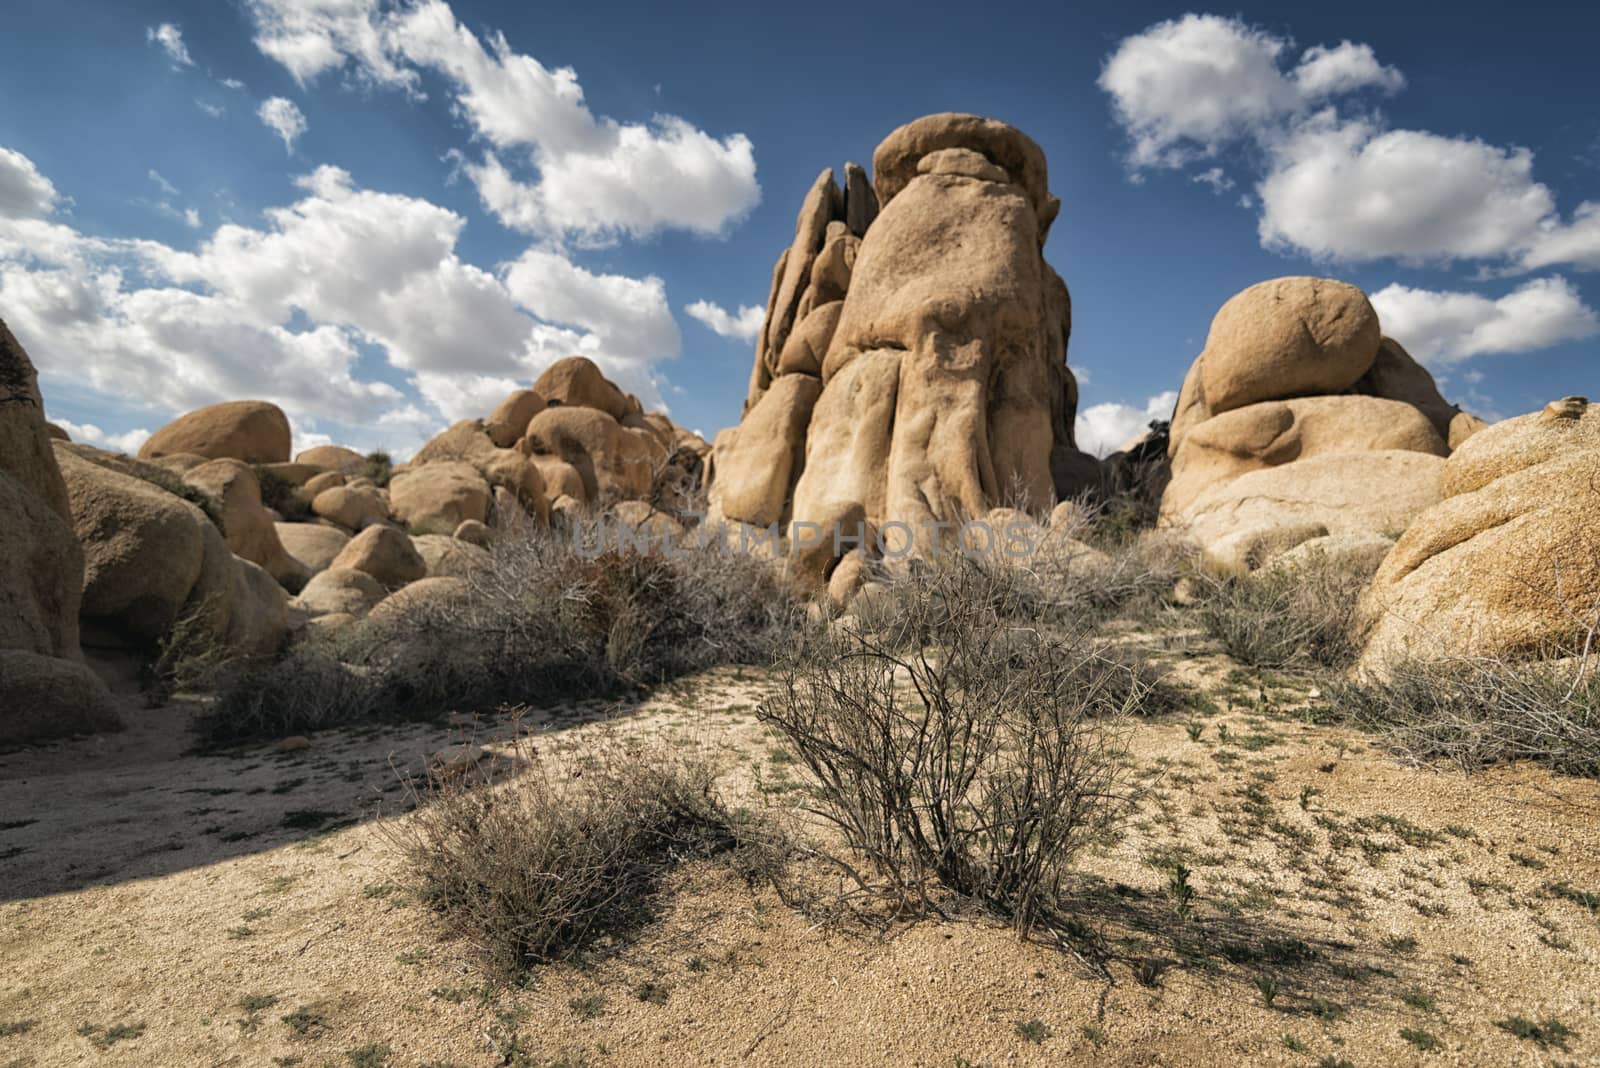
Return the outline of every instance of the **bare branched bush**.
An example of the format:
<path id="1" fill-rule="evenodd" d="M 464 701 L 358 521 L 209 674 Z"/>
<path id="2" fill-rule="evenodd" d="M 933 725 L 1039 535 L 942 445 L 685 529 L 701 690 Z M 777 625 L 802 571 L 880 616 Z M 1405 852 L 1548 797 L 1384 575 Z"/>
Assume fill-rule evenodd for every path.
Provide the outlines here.
<path id="1" fill-rule="evenodd" d="M 1201 576 L 1203 590 L 1199 618 L 1209 634 L 1221 641 L 1228 654 L 1246 665 L 1281 668 L 1299 662 L 1329 667 L 1347 666 L 1359 652 L 1362 635 L 1356 608 L 1371 575 L 1358 561 L 1317 553 L 1293 564 L 1272 564 L 1248 574 L 1223 578 Z"/>
<path id="2" fill-rule="evenodd" d="M 1009 622 L 1004 590 L 991 573 L 969 564 L 926 570 L 906 581 L 920 585 L 920 596 L 905 598 L 898 642 L 848 629 L 815 636 L 786 669 L 779 689 L 757 710 L 760 718 L 785 738 L 812 780 L 815 805 L 808 809 L 837 830 L 857 859 L 825 853 L 851 880 L 854 895 L 885 899 L 902 911 L 937 907 L 932 894 L 941 887 L 1009 918 L 1020 933 L 1054 926 L 1060 915 L 1063 881 L 1074 853 L 1108 829 L 1124 811 L 1129 791 L 1123 779 L 1123 717 L 1138 711 L 1147 689 L 1140 678 L 1085 637 L 1057 637 Z"/>
<path id="3" fill-rule="evenodd" d="M 526 737 L 516 747 L 516 759 L 524 766 L 515 777 L 496 785 L 485 770 L 473 770 L 464 777 L 436 777 L 412 786 L 416 812 L 384 826 L 384 832 L 406 860 L 422 900 L 437 910 L 453 932 L 469 941 L 495 970 L 513 975 L 534 964 L 566 958 L 649 917 L 662 874 L 686 860 L 742 851 L 772 851 L 771 833 L 728 811 L 713 791 L 714 776 L 707 764 L 605 736 L 580 757 L 557 762 Z"/>
<path id="4" fill-rule="evenodd" d="M 1487 658 L 1458 658 L 1436 663 L 1411 662 L 1394 666 L 1386 679 L 1337 683 L 1328 695 L 1336 712 L 1357 726 L 1379 733 L 1394 750 L 1420 762 L 1446 762 L 1466 771 L 1519 760 L 1533 761 L 1565 774 L 1600 778 L 1600 682 L 1591 663 L 1582 657 L 1522 664 Z"/>
<path id="5" fill-rule="evenodd" d="M 723 663 L 772 663 L 798 610 L 793 596 L 765 561 L 746 555 L 689 547 L 671 554 L 624 549 L 582 550 L 584 543 L 529 529 L 495 539 L 488 565 L 467 573 L 465 595 L 410 603 L 404 612 L 306 637 L 271 661 L 242 664 L 220 683 L 217 704 L 198 723 L 202 739 L 213 745 L 376 718 L 427 718 L 449 710 L 550 702 L 618 693 Z"/>

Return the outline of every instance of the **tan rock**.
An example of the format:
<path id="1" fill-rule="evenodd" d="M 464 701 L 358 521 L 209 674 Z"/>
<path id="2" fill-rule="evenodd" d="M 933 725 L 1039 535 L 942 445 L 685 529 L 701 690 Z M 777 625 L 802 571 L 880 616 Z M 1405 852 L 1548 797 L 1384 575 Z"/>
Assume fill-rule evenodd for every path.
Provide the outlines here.
<path id="1" fill-rule="evenodd" d="M 295 600 L 295 604 L 315 617 L 338 613 L 359 618 L 365 616 L 374 606 L 385 598 L 387 591 L 376 579 L 364 572 L 346 568 L 330 568 L 315 574 Z"/>
<path id="2" fill-rule="evenodd" d="M 16 648 L 0 648 L 0 737 L 0 745 L 18 745 L 71 735 L 118 730 L 121 725 L 117 705 L 101 680 L 80 661 L 43 655 Z"/>
<path id="3" fill-rule="evenodd" d="M 390 509 L 397 519 L 418 533 L 452 531 L 462 522 L 470 519 L 482 522 L 488 518 L 491 495 L 489 486 L 475 467 L 468 463 L 445 461 L 414 467 L 393 477 L 390 484 Z"/>
<path id="4" fill-rule="evenodd" d="M 282 646 L 288 635 L 288 595 L 276 579 L 263 568 L 249 561 L 236 557 L 232 562 L 232 586 L 225 640 L 230 649 L 240 654 L 265 656 L 274 653 Z"/>
<path id="5" fill-rule="evenodd" d="M 1329 537 L 1327 528 L 1319 522 L 1290 522 L 1260 527 L 1250 527 L 1228 533 L 1214 540 L 1204 548 L 1203 562 L 1208 571 L 1221 575 L 1241 575 L 1258 570 L 1272 560 L 1304 543 Z M 1384 539 L 1379 535 L 1363 533 L 1349 536 Z"/>
<path id="6" fill-rule="evenodd" d="M 1048 191 L 1047 170 L 1044 155 L 1036 143 L 1016 129 L 996 120 L 958 113 L 944 113 L 922 117 L 893 131 L 876 149 L 873 160 L 874 186 L 881 211 L 886 211 L 891 201 L 919 175 L 918 166 L 925 157 L 945 149 L 965 149 L 980 155 L 1000 169 L 1024 192 L 1040 225 L 1048 226 L 1059 207 Z"/>
<path id="7" fill-rule="evenodd" d="M 1372 532 L 1352 532 L 1341 534 L 1331 534 L 1308 539 L 1275 557 L 1268 566 L 1276 568 L 1306 568 L 1320 564 L 1335 568 L 1342 572 L 1370 577 L 1374 574 L 1394 545 L 1393 539 Z"/>
<path id="8" fill-rule="evenodd" d="M 453 533 L 453 539 L 475 546 L 487 549 L 493 541 L 493 532 L 486 524 L 472 520 L 466 520 L 461 523 Z"/>
<path id="9" fill-rule="evenodd" d="M 327 568 L 350 541 L 350 535 L 334 526 L 320 523 L 276 523 L 275 527 L 280 543 L 288 554 L 296 560 L 312 574 Z"/>
<path id="10" fill-rule="evenodd" d="M 305 450 L 295 456 L 295 462 L 320 468 L 329 471 L 336 471 L 347 476 L 359 475 L 365 470 L 369 462 L 367 456 L 345 447 L 330 445 L 324 445 Z"/>
<path id="11" fill-rule="evenodd" d="M 832 301 L 843 300 L 848 291 L 852 272 L 861 240 L 851 233 L 843 221 L 835 221 L 828 224 L 823 244 L 813 264 L 806 294 L 812 310 Z"/>
<path id="12" fill-rule="evenodd" d="M 291 432 L 287 418 L 280 408 L 267 402 L 246 400 L 221 403 L 187 413 L 158 430 L 140 449 L 139 457 L 147 459 L 178 453 L 190 453 L 212 459 L 229 458 L 249 463 L 269 463 L 287 461 L 290 455 Z"/>
<path id="13" fill-rule="evenodd" d="M 827 582 L 827 598 L 833 605 L 842 608 L 850 604 L 867 580 L 870 565 L 866 554 L 858 548 L 847 553 L 837 562 Z"/>
<path id="14" fill-rule="evenodd" d="M 509 448 L 523 436 L 529 421 L 545 407 L 546 399 L 530 388 L 513 392 L 499 405 L 484 423 L 485 431 L 495 445 L 501 448 Z"/>
<path id="15" fill-rule="evenodd" d="M 309 499 L 313 499 L 320 493 L 325 490 L 346 485 L 347 479 L 345 475 L 338 471 L 323 471 L 307 480 L 302 488 Z"/>
<path id="16" fill-rule="evenodd" d="M 282 462 L 256 465 L 270 477 L 274 476 L 282 481 L 298 487 L 303 487 L 317 476 L 325 473 L 324 469 L 316 465 L 293 462 Z"/>
<path id="17" fill-rule="evenodd" d="M 376 623 L 392 622 L 404 619 L 428 618 L 431 613 L 448 613 L 470 601 L 470 586 L 460 578 L 440 576 L 421 579 L 391 594 L 369 612 L 368 619 Z"/>
<path id="18" fill-rule="evenodd" d="M 782 260 L 781 272 L 771 298 L 758 349 L 757 360 L 770 373 L 775 369 L 777 360 L 798 318 L 802 299 L 809 284 L 814 263 L 823 246 L 829 223 L 842 217 L 842 199 L 831 169 L 824 169 L 816 178 L 805 197 L 796 220 L 793 242 Z M 752 389 L 746 403 L 747 410 L 753 409 L 757 401 L 756 390 Z"/>
<path id="19" fill-rule="evenodd" d="M 841 299 L 815 307 L 791 333 L 778 359 L 776 373 L 779 377 L 794 374 L 803 374 L 821 378 L 822 364 L 845 304 Z"/>
<path id="20" fill-rule="evenodd" d="M 589 492 L 577 467 L 555 456 L 533 454 L 530 458 L 539 471 L 547 500 L 553 502 L 564 495 L 581 502 L 587 500 Z"/>
<path id="21" fill-rule="evenodd" d="M 844 218 L 849 231 L 858 238 L 863 236 L 878 214 L 879 206 L 876 194 L 863 168 L 854 162 L 846 162 L 844 170 L 845 175 L 844 190 Z"/>
<path id="22" fill-rule="evenodd" d="M 623 428 L 616 420 L 595 408 L 560 406 L 545 409 L 529 423 L 526 440 L 533 453 L 557 458 L 571 465 L 581 476 L 587 501 L 614 500 L 638 498 L 648 492 L 661 449 L 650 434 Z"/>
<path id="23" fill-rule="evenodd" d="M 615 521 L 632 531 L 636 540 L 642 538 L 650 550 L 664 550 L 667 546 L 677 545 L 685 538 L 686 532 L 682 524 L 675 518 L 655 508 L 645 501 L 622 501 L 612 507 L 612 514 Z"/>
<path id="24" fill-rule="evenodd" d="M 1439 481 L 1445 460 L 1419 451 L 1382 451 L 1324 454 L 1275 467 L 1253 471 L 1205 493 L 1186 510 L 1187 532 L 1204 547 L 1235 531 L 1306 523 L 1321 524 L 1331 533 L 1363 532 L 1393 535 L 1406 529 L 1420 514 L 1440 500 Z"/>
<path id="25" fill-rule="evenodd" d="M 806 428 L 821 390 L 820 381 L 807 375 L 788 375 L 778 378 L 736 429 L 719 434 L 715 477 L 711 489 L 711 499 L 727 518 L 764 527 L 782 521 L 786 497 L 805 458 Z"/>
<path id="26" fill-rule="evenodd" d="M 1539 412 L 1498 423 L 1471 437 L 1445 464 L 1441 482 L 1447 497 L 1414 520 L 1379 567 L 1362 605 L 1371 629 L 1360 667 L 1379 674 L 1400 660 L 1457 657 L 1518 658 L 1567 654 L 1592 621 L 1600 596 L 1600 560 L 1595 533 L 1600 527 L 1600 407 L 1570 397 Z"/>
<path id="27" fill-rule="evenodd" d="M 810 518 L 792 523 L 788 529 L 789 572 L 802 589 L 817 590 L 827 585 L 840 560 L 855 551 L 876 551 L 877 535 L 861 503 L 856 501 L 839 501 L 824 511 L 812 512 Z"/>
<path id="28" fill-rule="evenodd" d="M 1453 427 L 1459 417 L 1466 417 L 1460 424 L 1462 441 L 1469 435 L 1471 423 L 1483 424 L 1481 420 L 1467 414 L 1443 398 L 1431 374 L 1413 359 L 1399 343 L 1384 336 L 1371 368 L 1353 386 L 1353 392 L 1404 402 L 1416 408 L 1429 418 L 1440 437 L 1453 450 L 1460 442 L 1451 440 Z"/>
<path id="29" fill-rule="evenodd" d="M 430 534 L 416 537 L 411 540 L 426 566 L 426 577 L 446 577 L 465 578 L 474 572 L 485 569 L 490 566 L 492 558 L 487 550 L 480 546 L 452 536 Z"/>
<path id="30" fill-rule="evenodd" d="M 463 420 L 454 424 L 430 440 L 421 447 L 410 462 L 409 469 L 439 462 L 460 461 L 475 463 L 494 454 L 497 447 L 480 420 Z"/>
<path id="31" fill-rule="evenodd" d="M 235 555 L 263 567 L 278 583 L 291 590 L 299 590 L 309 578 L 312 572 L 286 551 L 278 537 L 273 519 L 262 503 L 258 479 L 251 467 L 234 459 L 217 459 L 192 468 L 183 475 L 184 481 L 209 495 L 221 505 L 225 542 Z"/>
<path id="32" fill-rule="evenodd" d="M 1204 350 L 1198 360 L 1201 397 L 1213 416 L 1260 401 L 1319 394 L 1340 393 L 1353 387 L 1374 364 L 1381 339 L 1377 315 L 1363 292 L 1351 285 L 1330 279 L 1289 276 L 1259 283 L 1229 299 L 1213 320 Z"/>
<path id="33" fill-rule="evenodd" d="M 615 420 L 622 420 L 633 408 L 625 394 L 606 378 L 594 362 L 585 357 L 574 356 L 555 361 L 535 382 L 533 389 L 547 404 L 594 409 L 605 413 Z"/>
<path id="34" fill-rule="evenodd" d="M 406 534 L 387 526 L 372 526 L 361 532 L 347 544 L 328 567 L 337 569 L 344 568 L 363 572 L 378 580 L 385 588 L 394 589 L 426 576 L 428 572 L 427 564 Z"/>
<path id="35" fill-rule="evenodd" d="M 390 510 L 375 488 L 368 486 L 342 485 L 320 491 L 311 501 L 311 509 L 314 514 L 351 532 L 356 532 L 387 521 Z"/>

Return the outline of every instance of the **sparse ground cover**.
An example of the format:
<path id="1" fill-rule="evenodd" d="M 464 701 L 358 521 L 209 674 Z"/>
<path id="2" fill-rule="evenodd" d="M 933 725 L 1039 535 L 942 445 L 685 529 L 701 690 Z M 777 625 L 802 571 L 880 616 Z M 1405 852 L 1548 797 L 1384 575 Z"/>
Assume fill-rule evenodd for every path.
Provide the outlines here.
<path id="1" fill-rule="evenodd" d="M 1600 1055 L 1600 784 L 1522 762 L 1474 772 L 1401 761 L 1381 737 L 1337 722 L 1319 677 L 1238 665 L 1185 613 L 1162 613 L 1105 627 L 1105 638 L 1164 667 L 1183 705 L 1134 722 L 1124 737 L 1135 808 L 1075 858 L 1064 892 L 1067 943 L 1018 939 L 1004 919 L 974 908 L 891 921 L 870 907 L 840 911 L 834 869 L 796 853 L 784 895 L 721 855 L 689 855 L 661 873 L 641 922 L 605 933 L 571 956 L 509 975 L 443 922 L 383 822 L 408 820 L 404 775 L 464 741 L 483 745 L 514 783 L 517 732 L 558 763 L 621 736 L 710 766 L 722 804 L 811 837 L 825 832 L 799 811 L 815 800 L 793 751 L 755 715 L 775 676 L 752 668 L 721 668 L 670 682 L 636 704 L 572 703 L 526 715 L 336 728 L 289 753 L 264 745 L 195 756 L 184 705 L 146 711 L 127 735 L 0 755 L 0 853 L 6 897 L 0 908 L 0 1064 L 480 1065 L 714 1063 L 919 1063 L 1585 1064 Z"/>

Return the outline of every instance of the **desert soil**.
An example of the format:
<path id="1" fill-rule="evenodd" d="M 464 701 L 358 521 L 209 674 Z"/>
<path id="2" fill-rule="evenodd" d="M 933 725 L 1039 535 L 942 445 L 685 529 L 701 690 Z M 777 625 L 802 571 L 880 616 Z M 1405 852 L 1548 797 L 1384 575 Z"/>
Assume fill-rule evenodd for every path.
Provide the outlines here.
<path id="1" fill-rule="evenodd" d="M 128 731 L 0 756 L 0 1065 L 217 1065 L 1101 1064 L 1488 1065 L 1600 1063 L 1600 784 L 1518 766 L 1474 774 L 1406 766 L 1365 735 L 1314 724 L 1318 695 L 1305 681 L 1244 671 L 1202 644 L 1164 637 L 1174 677 L 1204 692 L 1186 712 L 1136 726 L 1131 745 L 1146 792 L 1124 835 L 1082 856 L 1077 893 L 1082 934 L 1109 955 L 1108 976 L 980 916 L 873 925 L 822 922 L 709 860 L 680 868 L 660 896 L 656 918 L 634 936 L 507 986 L 487 974 L 469 944 L 443 937 L 437 918 L 412 897 L 407 868 L 380 830 L 382 820 L 406 818 L 402 774 L 464 739 L 504 748 L 509 719 L 324 731 L 293 753 L 268 745 L 211 756 L 189 753 L 188 706 L 130 710 Z M 580 746 L 598 730 L 638 731 L 715 758 L 731 802 L 786 811 L 799 799 L 798 774 L 755 717 L 762 675 L 722 668 L 669 686 L 638 706 L 568 705 L 527 719 L 552 747 Z M 1181 915 L 1168 888 L 1175 862 L 1188 867 L 1195 900 Z M 1499 1025 L 1517 1016 L 1546 1028 L 1531 1037 Z"/>

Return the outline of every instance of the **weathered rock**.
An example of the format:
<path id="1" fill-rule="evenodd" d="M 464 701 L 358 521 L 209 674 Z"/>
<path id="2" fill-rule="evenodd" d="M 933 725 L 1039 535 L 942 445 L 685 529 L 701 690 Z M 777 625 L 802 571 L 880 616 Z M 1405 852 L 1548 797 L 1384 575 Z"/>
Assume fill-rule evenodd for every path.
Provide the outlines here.
<path id="1" fill-rule="evenodd" d="M 533 391 L 548 404 L 596 409 L 619 421 L 634 409 L 625 394 L 606 378 L 594 362 L 584 357 L 574 356 L 555 361 L 534 383 Z"/>
<path id="2" fill-rule="evenodd" d="M 314 514 L 351 532 L 357 532 L 375 524 L 383 523 L 388 519 L 389 509 L 375 488 L 350 484 L 322 490 L 311 500 L 311 509 Z"/>
<path id="3" fill-rule="evenodd" d="M 1308 539 L 1273 558 L 1268 566 L 1275 568 L 1304 568 L 1319 565 L 1335 568 L 1342 572 L 1370 579 L 1394 545 L 1394 540 L 1379 534 L 1367 532 L 1352 532 L 1341 534 L 1330 534 Z"/>
<path id="4" fill-rule="evenodd" d="M 296 487 L 304 487 L 315 478 L 328 472 L 316 465 L 293 462 L 281 462 L 257 465 L 267 477 L 275 477 Z"/>
<path id="5" fill-rule="evenodd" d="M 470 586 L 460 578 L 442 576 L 425 578 L 410 584 L 390 595 L 371 609 L 368 619 L 377 622 L 389 622 L 432 612 L 449 611 L 470 601 Z"/>
<path id="6" fill-rule="evenodd" d="M 762 371 L 752 374 L 751 388 L 746 401 L 746 411 L 753 409 L 760 397 L 793 328 L 818 254 L 822 248 L 829 223 L 842 217 L 842 200 L 831 169 L 824 169 L 814 181 L 803 202 L 796 221 L 793 242 L 781 261 L 758 345 L 756 360 Z"/>
<path id="7" fill-rule="evenodd" d="M 484 423 L 484 428 L 493 443 L 500 448 L 509 448 L 522 437 L 530 420 L 545 407 L 546 399 L 534 391 L 525 389 L 512 392 L 494 411 Z"/>
<path id="8" fill-rule="evenodd" d="M 843 300 L 848 291 L 855 261 L 861 240 L 851 233 L 843 222 L 835 221 L 828 224 L 823 245 L 813 264 L 806 296 L 808 307 L 814 309 L 830 302 Z"/>
<path id="9" fill-rule="evenodd" d="M 1412 358 L 1399 343 L 1384 336 L 1371 366 L 1352 388 L 1353 392 L 1407 403 L 1421 412 L 1431 421 L 1440 438 L 1448 443 L 1452 450 L 1460 441 L 1450 441 L 1452 427 L 1458 416 L 1465 415 L 1459 407 L 1448 402 L 1439 391 L 1432 375 Z M 1482 425 L 1482 421 L 1467 415 L 1466 420 Z M 1463 429 L 1471 424 L 1462 422 Z"/>
<path id="10" fill-rule="evenodd" d="M 466 520 L 461 523 L 453 533 L 453 538 L 461 542 L 487 549 L 493 540 L 493 532 L 487 525 L 481 522 L 470 520 Z"/>
<path id="11" fill-rule="evenodd" d="M 438 462 L 459 461 L 475 463 L 494 454 L 497 447 L 480 420 L 463 420 L 454 424 L 424 444 L 414 456 L 408 468 L 413 469 Z"/>
<path id="12" fill-rule="evenodd" d="M 853 552 L 877 553 L 877 535 L 860 501 L 839 501 L 825 511 L 811 513 L 811 518 L 797 521 L 790 526 L 788 540 L 790 574 L 802 589 L 815 590 L 826 586 L 839 562 Z"/>
<path id="13" fill-rule="evenodd" d="M 493 455 L 477 463 L 478 469 L 491 487 L 503 487 L 510 492 L 522 510 L 544 523 L 548 518 L 548 503 L 541 468 L 528 457 L 514 449 L 499 449 Z"/>
<path id="14" fill-rule="evenodd" d="M 727 518 L 765 527 L 784 519 L 785 503 L 805 455 L 807 426 L 821 389 L 818 379 L 805 375 L 787 375 L 776 379 L 738 427 L 718 435 L 716 468 L 710 492 L 712 502 Z"/>
<path id="15" fill-rule="evenodd" d="M 1250 472 L 1204 493 L 1186 511 L 1188 533 L 1202 547 L 1236 531 L 1302 524 L 1320 524 L 1334 534 L 1357 532 L 1392 534 L 1405 530 L 1420 514 L 1439 501 L 1439 479 L 1445 460 L 1419 451 L 1382 451 L 1323 454 L 1289 464 Z"/>
<path id="16" fill-rule="evenodd" d="M 454 530 L 461 522 L 471 519 L 483 522 L 488 518 L 491 495 L 489 486 L 473 465 L 459 461 L 445 461 L 416 466 L 393 477 L 390 484 L 390 509 L 397 518 L 416 532 L 445 532 Z"/>
<path id="17" fill-rule="evenodd" d="M 1329 536 L 1326 526 L 1318 522 L 1292 522 L 1261 527 L 1251 527 L 1230 532 L 1214 540 L 1204 548 L 1203 561 L 1209 571 L 1222 575 L 1242 575 L 1259 569 L 1275 558 L 1309 541 L 1323 539 Z M 1379 535 L 1359 534 L 1350 536 L 1383 540 Z"/>
<path id="18" fill-rule="evenodd" d="M 1219 414 L 1193 427 L 1171 460 L 1172 477 L 1163 495 L 1163 513 L 1181 516 L 1196 498 L 1243 474 L 1328 453 L 1385 450 L 1408 450 L 1443 457 L 1450 451 L 1426 414 L 1406 402 L 1369 396 L 1342 395 L 1259 402 Z"/>
<path id="19" fill-rule="evenodd" d="M 863 168 L 854 162 L 846 162 L 844 169 L 845 176 L 844 193 L 844 218 L 849 231 L 858 238 L 863 236 L 878 214 L 879 206 L 877 196 Z"/>
<path id="20" fill-rule="evenodd" d="M 348 478 L 340 471 L 323 471 L 307 480 L 302 487 L 307 498 L 312 499 L 325 490 L 345 486 Z"/>
<path id="21" fill-rule="evenodd" d="M 387 526 L 372 526 L 360 533 L 347 544 L 328 567 L 335 569 L 345 568 L 363 572 L 378 580 L 385 588 L 394 589 L 427 576 L 428 566 L 406 534 Z"/>
<path id="22" fill-rule="evenodd" d="M 120 729 L 118 707 L 103 683 L 87 666 L 76 660 L 43 655 L 16 648 L 0 648 L 0 744 L 13 745 L 72 735 Z"/>
<path id="23" fill-rule="evenodd" d="M 148 459 L 178 453 L 190 453 L 212 459 L 230 458 L 248 463 L 270 463 L 287 461 L 290 455 L 291 433 L 287 417 L 276 405 L 260 401 L 232 401 L 205 407 L 182 416 L 155 432 L 139 451 L 140 457 Z"/>
<path id="24" fill-rule="evenodd" d="M 363 473 L 369 464 L 367 456 L 345 447 L 330 445 L 324 445 L 302 451 L 295 458 L 296 463 L 310 465 L 330 471 L 335 471 L 350 477 Z"/>
<path id="25" fill-rule="evenodd" d="M 873 161 L 874 185 L 881 211 L 886 211 L 892 200 L 916 178 L 923 158 L 946 149 L 965 149 L 977 153 L 999 168 L 1024 194 L 1041 229 L 1049 226 L 1060 206 L 1048 192 L 1047 168 L 1043 153 L 1031 139 L 1002 122 L 968 114 L 944 113 L 922 117 L 895 130 L 876 148 Z"/>
<path id="26" fill-rule="evenodd" d="M 358 618 L 366 615 L 372 607 L 385 598 L 387 591 L 377 580 L 364 572 L 346 568 L 330 568 L 315 575 L 297 597 L 294 603 L 315 617 L 333 614 L 342 614 Z"/>
<path id="27" fill-rule="evenodd" d="M 813 308 L 791 333 L 778 359 L 775 374 L 780 377 L 793 374 L 802 374 L 820 378 L 823 360 L 827 352 L 844 306 L 843 300 L 839 299 Z"/>
<path id="28" fill-rule="evenodd" d="M 584 407 L 559 406 L 546 409 L 530 422 L 526 437 L 527 447 L 534 453 L 554 457 L 571 465 L 582 479 L 586 501 L 631 499 L 641 497 L 649 491 L 655 466 L 662 455 L 661 448 L 648 433 L 626 429 L 602 411 Z"/>
<path id="29" fill-rule="evenodd" d="M 309 578 L 311 572 L 285 550 L 278 537 L 274 522 L 262 503 L 258 479 L 251 467 L 237 460 L 219 459 L 192 468 L 182 476 L 186 482 L 208 494 L 220 504 L 226 544 L 235 555 L 261 566 L 280 584 L 292 591 L 299 590 Z"/>
<path id="30" fill-rule="evenodd" d="M 249 655 L 270 655 L 281 647 L 288 634 L 288 596 L 276 579 L 263 568 L 249 561 L 235 558 L 232 571 L 233 579 L 225 640 L 229 648 L 238 653 Z"/>
<path id="31" fill-rule="evenodd" d="M 642 540 L 649 550 L 663 550 L 667 547 L 679 544 L 684 538 L 686 533 L 682 524 L 675 518 L 655 508 L 645 501 L 623 501 L 612 507 L 612 514 L 615 521 L 632 531 L 635 542 Z"/>
<path id="32" fill-rule="evenodd" d="M 1413 520 L 1380 567 L 1363 601 L 1363 614 L 1372 626 L 1360 667 L 1379 674 L 1400 660 L 1454 657 L 1516 658 L 1567 654 L 1590 624 L 1600 594 L 1600 422 L 1600 407 L 1569 397 L 1535 413 L 1498 423 L 1471 437 L 1445 462 L 1441 482 L 1446 498 Z"/>
<path id="33" fill-rule="evenodd" d="M 489 567 L 492 558 L 485 548 L 456 537 L 430 534 L 416 537 L 412 539 L 416 549 L 426 565 L 426 577 L 447 577 L 466 578 L 470 573 Z"/>
<path id="34" fill-rule="evenodd" d="M 567 496 L 581 502 L 588 500 L 589 491 L 578 468 L 557 456 L 535 454 L 529 457 L 539 470 L 546 498 L 551 503 L 563 496 Z"/>
<path id="35" fill-rule="evenodd" d="M 312 574 L 326 569 L 351 540 L 350 534 L 331 525 L 319 523 L 276 523 L 275 527 L 280 542 L 288 554 L 296 560 Z"/>

